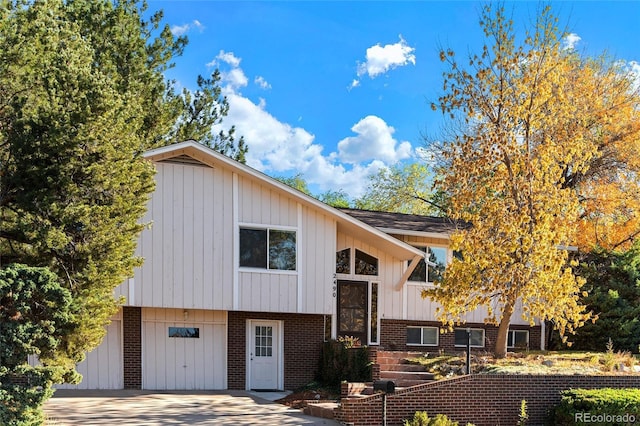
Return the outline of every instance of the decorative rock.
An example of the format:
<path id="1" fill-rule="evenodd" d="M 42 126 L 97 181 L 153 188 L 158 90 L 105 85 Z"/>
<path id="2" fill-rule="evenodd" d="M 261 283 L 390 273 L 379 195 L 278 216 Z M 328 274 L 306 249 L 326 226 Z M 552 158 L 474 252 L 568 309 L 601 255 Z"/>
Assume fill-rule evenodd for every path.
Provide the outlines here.
<path id="1" fill-rule="evenodd" d="M 548 367 L 552 367 L 554 364 L 555 363 L 551 360 L 544 360 L 542 363 L 542 365 L 544 365 Z"/>

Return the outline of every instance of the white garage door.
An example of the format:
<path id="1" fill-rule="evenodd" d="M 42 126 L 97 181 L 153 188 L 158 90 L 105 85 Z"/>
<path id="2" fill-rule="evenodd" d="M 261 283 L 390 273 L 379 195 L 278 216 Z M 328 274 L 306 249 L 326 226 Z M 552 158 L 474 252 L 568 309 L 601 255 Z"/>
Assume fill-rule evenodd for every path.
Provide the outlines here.
<path id="1" fill-rule="evenodd" d="M 56 389 L 123 389 L 122 350 L 121 319 L 112 319 L 111 324 L 107 328 L 107 333 L 102 343 L 95 349 L 87 354 L 85 360 L 77 365 L 76 369 L 83 377 L 81 383 L 74 385 L 56 385 Z"/>
<path id="2" fill-rule="evenodd" d="M 226 312 L 216 311 L 163 309 L 143 309 L 143 388 L 151 390 L 204 390 L 227 389 L 226 375 Z"/>

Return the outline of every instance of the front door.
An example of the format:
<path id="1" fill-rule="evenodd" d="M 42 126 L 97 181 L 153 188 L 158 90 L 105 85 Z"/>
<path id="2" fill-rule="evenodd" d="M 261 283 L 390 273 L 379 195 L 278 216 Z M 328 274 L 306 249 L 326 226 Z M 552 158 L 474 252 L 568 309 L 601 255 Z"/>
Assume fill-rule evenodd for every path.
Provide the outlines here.
<path id="1" fill-rule="evenodd" d="M 368 345 L 367 333 L 368 311 L 368 282 L 364 281 L 338 281 L 338 336 L 351 336 L 359 339 L 362 345 Z"/>
<path id="2" fill-rule="evenodd" d="M 278 321 L 254 320 L 249 320 L 248 325 L 249 332 L 248 347 L 248 388 L 256 390 L 274 390 L 283 388 L 281 377 L 281 358 L 280 337 L 281 323 Z"/>

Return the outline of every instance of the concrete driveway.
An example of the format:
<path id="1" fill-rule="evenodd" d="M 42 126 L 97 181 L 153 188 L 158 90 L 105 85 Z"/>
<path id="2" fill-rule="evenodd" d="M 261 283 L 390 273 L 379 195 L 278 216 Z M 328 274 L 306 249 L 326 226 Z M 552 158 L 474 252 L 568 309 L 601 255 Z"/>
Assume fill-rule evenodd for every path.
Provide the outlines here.
<path id="1" fill-rule="evenodd" d="M 177 392 L 129 391 L 84 391 L 58 390 L 53 397 L 45 404 L 44 409 L 48 419 L 47 425 L 52 426 L 123 425 L 326 425 L 340 425 L 335 421 L 303 415 L 300 410 L 292 409 L 264 398 L 276 399 L 274 394 L 265 394 L 263 399 L 259 393 L 239 391 Z"/>

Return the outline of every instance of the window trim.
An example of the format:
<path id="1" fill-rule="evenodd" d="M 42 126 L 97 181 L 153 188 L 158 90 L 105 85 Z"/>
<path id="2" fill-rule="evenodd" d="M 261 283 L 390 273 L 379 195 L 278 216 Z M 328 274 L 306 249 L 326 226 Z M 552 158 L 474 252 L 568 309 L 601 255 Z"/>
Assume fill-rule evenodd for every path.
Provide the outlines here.
<path id="1" fill-rule="evenodd" d="M 452 259 L 452 250 L 448 246 L 444 245 L 437 244 L 419 243 L 415 243 L 411 242 L 409 244 L 418 249 L 439 248 L 445 250 L 445 268 L 451 263 Z M 435 286 L 434 282 L 428 282 L 428 266 L 427 264 L 426 275 L 426 281 L 412 281 L 410 275 L 407 280 L 407 284 L 412 285 L 422 285 Z M 425 262 L 425 257 L 420 260 Z M 409 262 L 407 262 L 406 266 L 408 269 Z M 427 252 L 425 249 L 425 256 Z"/>
<path id="2" fill-rule="evenodd" d="M 381 324 L 380 317 L 381 305 L 380 301 L 381 291 L 381 285 L 380 281 L 369 281 L 368 286 L 368 332 L 367 340 L 369 345 L 380 345 Z M 373 306 L 373 290 L 375 284 L 376 286 L 377 297 L 376 302 L 376 316 L 374 317 L 372 316 Z M 375 342 L 372 338 L 372 323 L 375 319 L 376 325 L 376 339 Z"/>
<path id="3" fill-rule="evenodd" d="M 407 335 L 407 343 L 406 341 L 407 346 L 430 347 L 439 346 L 439 336 L 440 332 L 438 327 L 432 326 L 407 326 L 407 330 L 411 328 L 412 329 L 421 329 L 421 343 L 409 343 Z M 436 344 L 430 343 L 424 343 L 424 329 L 436 329 Z"/>
<path id="4" fill-rule="evenodd" d="M 281 274 L 293 275 L 297 275 L 300 267 L 299 262 L 299 232 L 297 227 L 289 226 L 275 226 L 251 223 L 241 223 L 238 224 L 238 266 L 239 270 L 249 272 L 255 272 Z M 269 268 L 269 230 L 278 231 L 293 232 L 295 236 L 295 269 L 291 270 L 285 269 L 273 269 Z M 266 268 L 243 266 L 240 263 L 240 234 L 242 229 L 253 230 L 259 230 L 266 231 L 266 241 L 267 245 L 266 250 Z"/>
<path id="5" fill-rule="evenodd" d="M 366 280 L 371 280 L 371 277 L 380 277 L 380 258 L 373 255 L 369 253 L 364 250 L 357 247 L 353 247 L 353 253 L 352 251 L 353 257 L 353 277 L 367 277 Z M 377 273 L 373 274 L 358 274 L 356 269 L 357 267 L 358 256 L 358 252 L 370 257 L 376 261 L 375 268 Z"/>
<path id="6" fill-rule="evenodd" d="M 375 256 L 357 246 L 351 246 L 336 250 L 336 264 L 337 262 L 337 254 L 343 251 L 348 251 L 349 255 L 349 273 L 342 272 L 338 272 L 334 265 L 335 274 L 348 280 L 350 279 L 374 282 L 379 282 L 381 274 L 381 261 L 380 257 Z M 358 251 L 372 258 L 377 262 L 376 267 L 376 274 L 360 274 L 356 273 L 357 260 L 356 257 Z"/>
<path id="7" fill-rule="evenodd" d="M 530 335 L 529 330 L 515 329 L 510 329 L 508 330 L 507 343 L 507 348 L 510 349 L 518 349 L 521 347 L 513 345 L 513 342 L 515 342 L 515 333 L 526 333 L 526 347 L 528 350 L 529 346 L 530 340 Z M 514 336 L 511 338 L 512 344 L 510 347 L 508 343 L 510 335 Z"/>
<path id="8" fill-rule="evenodd" d="M 483 328 L 470 328 L 471 332 L 476 331 L 481 331 L 482 333 L 482 340 L 483 344 L 480 346 L 471 344 L 471 348 L 484 348 L 486 345 L 486 336 L 485 329 Z M 455 333 L 458 329 L 466 333 L 466 327 L 460 327 L 454 329 L 454 347 L 465 347 L 468 345 L 464 344 L 456 344 L 455 341 Z"/>
<path id="9" fill-rule="evenodd" d="M 200 338 L 199 327 L 170 326 L 168 326 L 168 338 Z"/>

